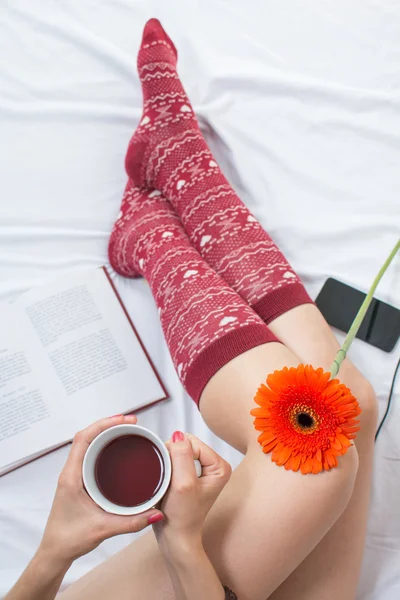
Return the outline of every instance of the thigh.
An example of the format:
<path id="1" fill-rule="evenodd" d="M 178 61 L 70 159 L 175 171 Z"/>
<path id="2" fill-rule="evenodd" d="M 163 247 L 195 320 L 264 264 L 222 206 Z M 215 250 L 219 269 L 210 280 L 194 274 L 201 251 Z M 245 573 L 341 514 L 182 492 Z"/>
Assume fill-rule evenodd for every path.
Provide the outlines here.
<path id="1" fill-rule="evenodd" d="M 373 458 L 372 451 L 369 455 L 363 454 L 359 459 L 359 468 L 355 486 L 351 499 L 344 512 L 327 534 L 317 546 L 276 591 L 269 600 L 329 600 L 354 600 L 359 580 L 364 549 L 370 494 Z"/>
<path id="2" fill-rule="evenodd" d="M 253 418 L 250 413 L 251 409 L 256 407 L 254 398 L 259 387 L 265 381 L 268 374 L 285 366 L 297 366 L 300 361 L 284 344 L 272 342 L 254 348 L 233 359 L 217 372 L 206 386 L 200 399 L 199 407 L 202 417 L 215 434 L 240 451 L 245 454 L 249 444 L 256 441 L 257 435 L 253 425 Z"/>

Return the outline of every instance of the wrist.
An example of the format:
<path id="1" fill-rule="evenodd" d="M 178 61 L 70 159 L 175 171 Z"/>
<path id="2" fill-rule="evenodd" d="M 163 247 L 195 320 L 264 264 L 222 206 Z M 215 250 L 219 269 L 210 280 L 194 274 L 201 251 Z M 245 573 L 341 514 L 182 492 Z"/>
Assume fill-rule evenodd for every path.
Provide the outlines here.
<path id="1" fill-rule="evenodd" d="M 35 555 L 34 559 L 40 569 L 42 565 L 44 570 L 48 570 L 50 568 L 52 572 L 57 574 L 66 573 L 72 564 L 73 559 L 69 557 L 58 548 L 48 545 L 43 539 Z"/>
<path id="2" fill-rule="evenodd" d="M 168 556 L 174 559 L 179 558 L 191 558 L 196 560 L 198 556 L 204 553 L 204 550 L 201 531 L 195 531 L 191 532 L 183 531 L 169 530 L 167 525 L 163 529 L 156 532 L 156 537 L 161 553 L 167 558 Z"/>

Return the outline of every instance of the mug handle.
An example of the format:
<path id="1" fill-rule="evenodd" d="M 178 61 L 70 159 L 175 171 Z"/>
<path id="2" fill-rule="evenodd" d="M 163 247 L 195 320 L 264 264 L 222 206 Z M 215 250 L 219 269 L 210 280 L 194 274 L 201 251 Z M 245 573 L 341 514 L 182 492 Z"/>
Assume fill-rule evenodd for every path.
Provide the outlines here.
<path id="1" fill-rule="evenodd" d="M 198 478 L 202 476 L 202 468 L 201 464 L 199 460 L 195 459 L 194 461 L 195 471 L 196 469 L 196 474 Z"/>

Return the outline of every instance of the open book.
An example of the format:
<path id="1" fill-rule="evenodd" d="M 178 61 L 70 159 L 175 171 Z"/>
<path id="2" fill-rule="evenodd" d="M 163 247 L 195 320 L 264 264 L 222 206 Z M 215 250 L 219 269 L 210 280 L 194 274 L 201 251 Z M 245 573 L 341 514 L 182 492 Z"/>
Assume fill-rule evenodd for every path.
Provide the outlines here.
<path id="1" fill-rule="evenodd" d="M 0 475 L 9 471 L 70 441 L 76 432 L 99 418 L 120 413 L 128 413 L 166 398 L 167 394 L 104 268 L 87 272 L 48 286 L 44 286 L 25 293 L 13 304 L 0 306 Z"/>

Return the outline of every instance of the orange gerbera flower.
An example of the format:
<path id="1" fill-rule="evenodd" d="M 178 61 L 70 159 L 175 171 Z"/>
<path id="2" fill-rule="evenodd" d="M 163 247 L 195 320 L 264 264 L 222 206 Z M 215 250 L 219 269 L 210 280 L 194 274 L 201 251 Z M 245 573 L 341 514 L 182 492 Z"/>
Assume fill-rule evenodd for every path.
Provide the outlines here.
<path id="1" fill-rule="evenodd" d="M 347 387 L 336 379 L 330 380 L 330 374 L 321 368 L 315 369 L 311 366 L 302 364 L 295 368 L 284 368 L 269 375 L 266 381 L 267 385 L 261 384 L 254 401 L 260 406 L 250 411 L 254 418 L 255 429 L 262 432 L 258 438 L 264 453 L 272 453 L 272 459 L 278 466 L 285 466 L 286 470 L 300 471 L 304 474 L 312 473 L 316 474 L 337 466 L 337 457 L 346 453 L 359 428 L 356 418 L 361 412 L 358 402 Z"/>

